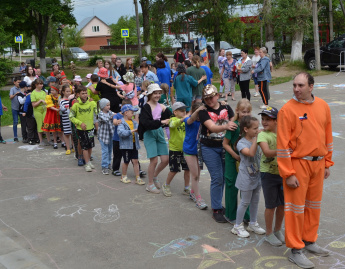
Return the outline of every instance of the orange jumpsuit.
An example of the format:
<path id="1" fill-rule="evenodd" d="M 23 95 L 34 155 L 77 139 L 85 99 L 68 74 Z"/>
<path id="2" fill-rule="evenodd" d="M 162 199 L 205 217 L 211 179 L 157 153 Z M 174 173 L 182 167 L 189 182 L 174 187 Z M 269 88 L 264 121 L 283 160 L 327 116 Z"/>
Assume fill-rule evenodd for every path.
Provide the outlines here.
<path id="1" fill-rule="evenodd" d="M 305 247 L 304 241 L 313 242 L 317 241 L 317 233 L 319 225 L 324 175 L 324 170 L 334 164 L 331 159 L 332 158 L 333 144 L 330 109 L 327 103 L 318 97 L 314 97 L 313 103 L 303 103 L 294 98 L 287 102 L 278 113 L 277 132 L 277 156 L 278 166 L 280 174 L 283 179 L 285 206 L 285 228 L 286 246 L 290 248 L 300 249 Z M 300 186 L 294 189 L 287 186 L 285 179 L 293 175 L 297 176 Z M 300 159 L 306 156 L 324 156 L 322 160 L 314 161 Z M 306 115 L 306 119 L 299 119 Z"/>

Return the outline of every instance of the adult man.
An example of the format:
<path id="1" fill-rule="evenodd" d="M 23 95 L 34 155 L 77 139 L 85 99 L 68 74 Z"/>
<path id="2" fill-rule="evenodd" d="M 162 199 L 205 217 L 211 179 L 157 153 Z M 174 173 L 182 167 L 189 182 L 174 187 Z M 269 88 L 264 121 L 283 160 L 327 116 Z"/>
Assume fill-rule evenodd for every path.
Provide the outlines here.
<path id="1" fill-rule="evenodd" d="M 159 80 L 156 74 L 154 74 L 151 70 L 150 72 L 149 67 L 147 63 L 142 63 L 140 66 L 140 68 L 143 74 L 143 76 L 142 76 L 144 81 L 147 80 L 155 82 L 153 83 L 158 83 L 159 85 Z"/>
<path id="2" fill-rule="evenodd" d="M 115 68 L 116 60 L 117 57 L 116 54 L 112 54 L 111 57 L 111 61 L 113 68 Z"/>
<path id="3" fill-rule="evenodd" d="M 283 179 L 285 204 L 285 220 L 286 246 L 291 248 L 290 261 L 303 268 L 314 268 L 314 264 L 303 254 L 302 248 L 316 255 L 323 256 L 329 256 L 329 250 L 322 248 L 316 244 L 320 215 L 323 186 L 323 180 L 328 178 L 330 174 L 329 167 L 335 164 L 331 161 L 333 148 L 330 108 L 325 101 L 313 95 L 314 78 L 308 73 L 303 72 L 299 74 L 294 78 L 293 85 L 293 90 L 294 94 L 293 98 L 283 106 L 278 115 L 277 132 L 277 157 L 279 172 Z"/>

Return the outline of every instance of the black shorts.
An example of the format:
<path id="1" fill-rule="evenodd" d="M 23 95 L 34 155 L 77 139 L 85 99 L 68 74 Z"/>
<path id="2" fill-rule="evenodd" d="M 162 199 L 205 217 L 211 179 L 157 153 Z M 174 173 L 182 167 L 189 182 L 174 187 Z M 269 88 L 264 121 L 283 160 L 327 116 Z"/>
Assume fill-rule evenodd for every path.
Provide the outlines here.
<path id="1" fill-rule="evenodd" d="M 139 150 L 135 149 L 135 143 L 133 146 L 133 149 L 121 149 L 122 155 L 124 162 L 124 163 L 128 164 L 133 159 L 138 159 L 138 151 Z"/>
<path id="2" fill-rule="evenodd" d="M 188 166 L 184 157 L 184 155 L 182 151 L 173 151 L 169 150 L 169 167 L 171 172 L 181 172 L 180 165 L 182 168 L 182 170 L 189 170 Z"/>
<path id="3" fill-rule="evenodd" d="M 268 209 L 272 209 L 284 204 L 283 183 L 283 179 L 279 176 L 281 175 L 270 174 L 272 173 L 261 172 L 261 178 L 262 186 L 265 202 L 265 207 Z"/>
<path id="4" fill-rule="evenodd" d="M 94 129 L 88 130 L 81 130 L 77 129 L 77 133 L 80 141 L 80 143 L 82 150 L 88 150 L 94 147 L 95 146 L 94 141 Z"/>

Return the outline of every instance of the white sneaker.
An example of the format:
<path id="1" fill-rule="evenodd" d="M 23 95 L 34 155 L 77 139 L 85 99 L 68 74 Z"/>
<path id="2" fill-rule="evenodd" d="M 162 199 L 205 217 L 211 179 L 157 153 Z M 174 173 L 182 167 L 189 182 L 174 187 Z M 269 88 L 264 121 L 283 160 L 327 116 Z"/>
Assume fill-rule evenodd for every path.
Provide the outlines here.
<path id="1" fill-rule="evenodd" d="M 268 107 L 266 105 L 262 105 L 261 104 L 260 109 L 266 109 Z"/>
<path id="2" fill-rule="evenodd" d="M 231 232 L 234 234 L 239 236 L 240 237 L 245 238 L 250 236 L 250 235 L 244 228 L 243 223 L 240 224 L 240 225 L 236 227 L 236 225 L 232 228 Z"/>
<path id="3" fill-rule="evenodd" d="M 256 97 L 260 96 L 260 95 L 257 91 L 254 95 L 254 97 Z"/>
<path id="4" fill-rule="evenodd" d="M 92 161 L 89 161 L 89 165 L 91 169 L 95 169 L 95 166 L 90 162 Z"/>
<path id="5" fill-rule="evenodd" d="M 84 167 L 86 172 L 92 172 L 92 169 L 89 164 L 86 164 Z"/>
<path id="6" fill-rule="evenodd" d="M 267 232 L 262 228 L 261 228 L 257 222 L 253 225 L 249 224 L 247 228 L 247 231 L 253 232 L 260 235 L 264 234 Z"/>

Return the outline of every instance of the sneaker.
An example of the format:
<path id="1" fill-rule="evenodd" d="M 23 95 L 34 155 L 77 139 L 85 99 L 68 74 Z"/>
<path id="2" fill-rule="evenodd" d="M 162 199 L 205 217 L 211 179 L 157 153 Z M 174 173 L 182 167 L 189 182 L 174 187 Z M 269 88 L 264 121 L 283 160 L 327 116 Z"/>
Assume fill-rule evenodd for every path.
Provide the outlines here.
<path id="1" fill-rule="evenodd" d="M 139 185 L 145 185 L 145 181 L 143 181 L 140 177 L 138 178 L 137 178 L 135 183 Z"/>
<path id="2" fill-rule="evenodd" d="M 66 155 L 70 155 L 71 154 L 71 150 L 67 150 L 66 153 Z"/>
<path id="3" fill-rule="evenodd" d="M 207 205 L 203 199 L 200 199 L 196 201 L 196 207 L 200 209 L 200 210 L 204 210 L 207 209 L 208 206 Z"/>
<path id="4" fill-rule="evenodd" d="M 35 141 L 31 140 L 27 143 L 30 145 L 35 145 L 37 143 Z"/>
<path id="5" fill-rule="evenodd" d="M 78 159 L 78 166 L 83 166 L 84 164 L 83 159 Z"/>
<path id="6" fill-rule="evenodd" d="M 90 160 L 89 162 L 89 166 L 93 169 L 95 169 L 95 167 L 91 162 Z"/>
<path id="7" fill-rule="evenodd" d="M 254 97 L 256 97 L 260 96 L 260 95 L 257 91 L 254 95 Z"/>
<path id="8" fill-rule="evenodd" d="M 298 266 L 302 268 L 314 268 L 314 264 L 303 254 L 302 250 L 298 249 L 300 250 L 295 249 L 291 249 L 291 253 L 288 258 L 290 262 L 294 263 Z"/>
<path id="9" fill-rule="evenodd" d="M 221 223 L 227 223 L 227 221 L 224 217 L 222 209 L 218 210 L 213 210 L 213 215 L 212 217 L 216 222 Z"/>
<path id="10" fill-rule="evenodd" d="M 195 193 L 190 193 L 189 198 L 196 203 L 197 199 L 196 201 Z"/>
<path id="11" fill-rule="evenodd" d="M 62 148 L 66 148 L 66 144 L 64 143 L 62 143 L 61 146 Z"/>
<path id="12" fill-rule="evenodd" d="M 186 188 L 185 187 L 182 193 L 184 195 L 190 195 L 190 187 Z"/>
<path id="13" fill-rule="evenodd" d="M 90 161 L 93 161 L 93 156 L 91 154 L 90 159 Z"/>
<path id="14" fill-rule="evenodd" d="M 306 242 L 304 249 L 315 255 L 325 257 L 330 255 L 330 251 L 326 249 L 321 247 L 314 242 L 315 243 L 310 243 Z"/>
<path id="15" fill-rule="evenodd" d="M 163 184 L 162 187 L 163 194 L 167 197 L 171 197 L 172 196 L 171 192 L 170 185 Z"/>
<path id="16" fill-rule="evenodd" d="M 117 170 L 115 171 L 114 172 L 113 170 L 112 175 L 117 176 L 121 176 L 121 172 Z"/>
<path id="17" fill-rule="evenodd" d="M 19 141 L 18 138 L 14 138 L 14 142 L 18 142 Z"/>
<path id="18" fill-rule="evenodd" d="M 1 138 L 0 141 L 1 144 L 6 144 L 6 141 Z"/>
<path id="19" fill-rule="evenodd" d="M 147 185 L 146 187 L 146 191 L 156 194 L 159 194 L 160 193 L 159 188 L 158 190 L 154 184 L 151 185 Z"/>
<path id="20" fill-rule="evenodd" d="M 264 234 L 267 232 L 262 228 L 261 228 L 257 222 L 253 225 L 254 224 L 249 224 L 247 228 L 247 231 L 253 232 L 260 235 Z"/>
<path id="21" fill-rule="evenodd" d="M 233 225 L 237 224 L 236 223 L 236 220 L 231 220 L 227 217 L 224 215 L 224 217 L 227 221 L 229 223 Z"/>
<path id="22" fill-rule="evenodd" d="M 108 167 L 109 172 L 113 171 L 112 170 L 112 167 L 110 163 Z"/>
<path id="23" fill-rule="evenodd" d="M 102 168 L 102 174 L 105 175 L 109 175 L 109 172 L 107 168 Z"/>
<path id="24" fill-rule="evenodd" d="M 39 144 L 40 142 L 39 138 L 37 141 L 36 139 L 36 143 Z"/>
<path id="25" fill-rule="evenodd" d="M 279 240 L 283 243 L 281 244 L 285 244 L 285 236 L 284 235 L 281 231 L 281 230 L 274 232 L 274 234 L 277 238 Z"/>
<path id="26" fill-rule="evenodd" d="M 271 233 L 268 237 L 266 234 L 265 238 L 265 242 L 266 241 L 273 246 L 281 246 L 282 244 L 282 242 L 276 237 L 274 233 Z"/>
<path id="27" fill-rule="evenodd" d="M 58 145 L 56 144 L 54 144 L 53 147 L 54 149 L 58 149 Z"/>
<path id="28" fill-rule="evenodd" d="M 250 235 L 244 228 L 244 226 L 242 222 L 240 225 L 236 227 L 236 225 L 232 228 L 231 232 L 236 235 L 242 238 L 245 238 L 250 236 Z"/>
<path id="29" fill-rule="evenodd" d="M 261 104 L 260 109 L 266 109 L 268 107 L 266 105 L 262 105 Z"/>
<path id="30" fill-rule="evenodd" d="M 29 143 L 28 138 L 23 138 L 22 142 L 24 143 L 28 143 L 28 141 Z"/>
<path id="31" fill-rule="evenodd" d="M 88 164 L 84 166 L 86 172 L 92 172 L 92 169 Z"/>
<path id="32" fill-rule="evenodd" d="M 121 177 L 120 181 L 126 184 L 131 183 L 131 180 L 128 179 L 127 176 L 121 176 Z"/>
<path id="33" fill-rule="evenodd" d="M 153 179 L 154 184 L 157 189 L 159 190 L 161 187 L 160 183 L 158 179 Z"/>
<path id="34" fill-rule="evenodd" d="M 140 176 L 145 176 L 146 174 L 146 172 L 141 170 L 140 171 Z"/>

